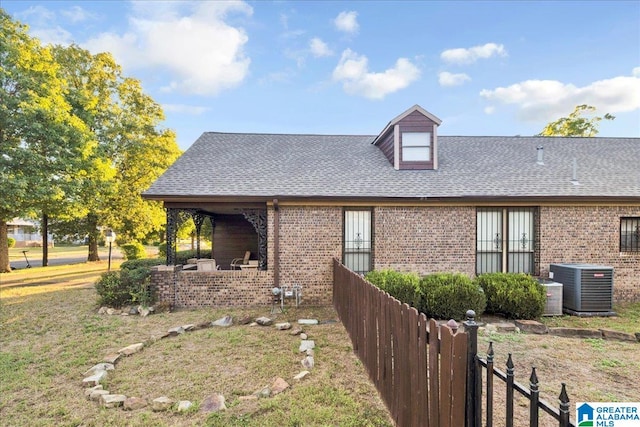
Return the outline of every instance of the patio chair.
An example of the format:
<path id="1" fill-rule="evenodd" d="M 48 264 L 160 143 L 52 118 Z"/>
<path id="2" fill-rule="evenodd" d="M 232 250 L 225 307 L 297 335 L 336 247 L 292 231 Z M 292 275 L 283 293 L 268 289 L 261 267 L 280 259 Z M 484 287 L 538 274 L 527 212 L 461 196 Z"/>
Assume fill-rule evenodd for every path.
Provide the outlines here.
<path id="1" fill-rule="evenodd" d="M 197 271 L 214 271 L 216 270 L 220 267 L 216 265 L 215 259 L 198 259 L 197 262 Z"/>
<path id="2" fill-rule="evenodd" d="M 231 261 L 230 268 L 232 270 L 242 268 L 239 266 L 249 264 L 249 260 L 251 255 L 251 251 L 246 251 L 244 257 L 242 258 L 235 258 Z"/>

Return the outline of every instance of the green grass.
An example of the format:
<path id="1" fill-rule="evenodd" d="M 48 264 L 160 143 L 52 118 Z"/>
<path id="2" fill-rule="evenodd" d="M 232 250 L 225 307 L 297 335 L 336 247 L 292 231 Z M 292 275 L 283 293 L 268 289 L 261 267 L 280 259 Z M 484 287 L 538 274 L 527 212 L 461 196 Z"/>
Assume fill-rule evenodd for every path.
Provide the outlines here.
<path id="1" fill-rule="evenodd" d="M 640 308 L 640 302 L 635 303 L 614 305 L 614 310 L 618 316 L 610 317 L 584 317 L 564 315 L 563 316 L 543 317 L 541 321 L 550 327 L 566 327 L 596 329 L 609 329 L 628 333 L 632 333 L 640 332 Z"/>

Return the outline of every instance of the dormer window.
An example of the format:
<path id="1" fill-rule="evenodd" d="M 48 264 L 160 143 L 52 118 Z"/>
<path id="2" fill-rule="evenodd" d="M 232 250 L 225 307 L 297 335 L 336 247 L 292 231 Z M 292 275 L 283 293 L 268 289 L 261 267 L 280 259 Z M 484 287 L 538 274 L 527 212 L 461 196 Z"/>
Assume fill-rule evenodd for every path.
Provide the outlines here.
<path id="1" fill-rule="evenodd" d="M 437 129 L 442 121 L 418 105 L 414 106 L 390 121 L 380 134 L 371 143 L 377 145 L 396 170 L 438 170 L 438 146 Z"/>
<path id="2" fill-rule="evenodd" d="M 407 162 L 429 162 L 431 159 L 431 132 L 402 132 L 401 136 L 402 152 L 402 161 Z"/>

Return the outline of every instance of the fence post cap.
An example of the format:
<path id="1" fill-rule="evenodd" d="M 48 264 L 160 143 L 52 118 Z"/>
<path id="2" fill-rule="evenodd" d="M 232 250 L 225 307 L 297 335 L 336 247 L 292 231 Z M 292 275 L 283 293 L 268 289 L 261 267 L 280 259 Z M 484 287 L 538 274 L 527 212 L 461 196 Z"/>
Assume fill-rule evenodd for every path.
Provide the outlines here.
<path id="1" fill-rule="evenodd" d="M 474 310 L 468 310 L 466 313 L 466 317 L 468 322 L 474 322 L 476 314 Z"/>

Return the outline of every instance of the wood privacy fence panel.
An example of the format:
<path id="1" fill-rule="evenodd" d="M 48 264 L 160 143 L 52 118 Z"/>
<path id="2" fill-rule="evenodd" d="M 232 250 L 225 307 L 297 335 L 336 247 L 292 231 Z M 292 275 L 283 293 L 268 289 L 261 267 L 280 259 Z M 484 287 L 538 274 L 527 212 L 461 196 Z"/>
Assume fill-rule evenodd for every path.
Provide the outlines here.
<path id="1" fill-rule="evenodd" d="M 338 260 L 334 260 L 334 279 L 333 298 L 334 306 L 353 343 L 354 351 L 362 362 L 390 412 L 397 426 L 421 426 L 430 427 L 465 426 L 465 407 L 467 352 L 467 337 L 465 333 L 454 330 L 445 325 L 439 327 L 433 319 L 427 320 L 426 316 L 375 287 L 342 265 Z"/>

